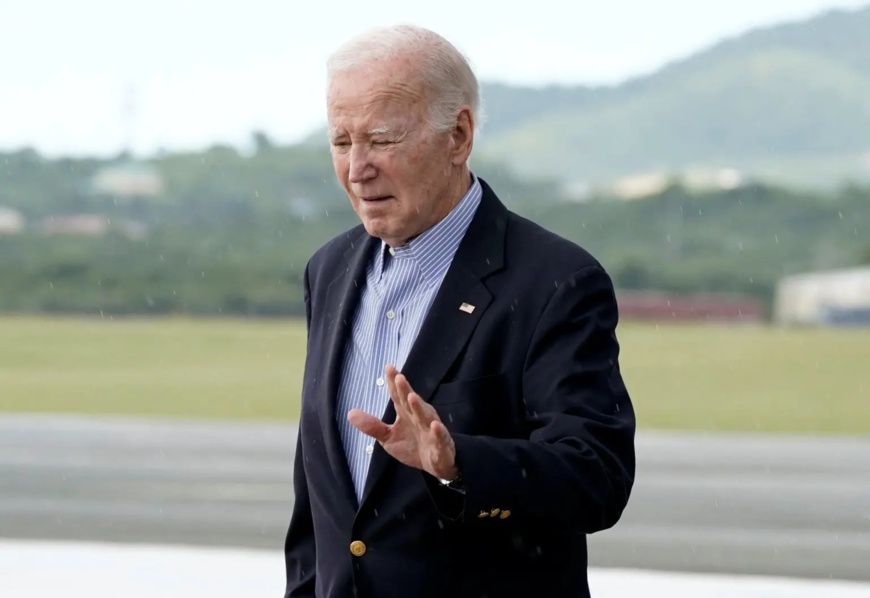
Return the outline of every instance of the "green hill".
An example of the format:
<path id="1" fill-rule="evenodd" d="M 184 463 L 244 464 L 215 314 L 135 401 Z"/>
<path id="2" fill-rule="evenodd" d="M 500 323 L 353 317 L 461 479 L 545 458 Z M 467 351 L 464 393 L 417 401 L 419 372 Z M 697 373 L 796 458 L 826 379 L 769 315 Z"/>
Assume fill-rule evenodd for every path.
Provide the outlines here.
<path id="1" fill-rule="evenodd" d="M 478 148 L 488 157 L 510 164 L 519 174 L 553 176 L 572 182 L 599 182 L 646 172 L 678 173 L 693 169 L 736 168 L 750 177 L 791 185 L 832 185 L 845 179 L 870 180 L 870 7 L 858 10 L 830 12 L 810 20 L 756 30 L 725 41 L 647 76 L 607 88 L 516 88 L 498 84 L 485 84 L 484 94 L 489 120 Z"/>

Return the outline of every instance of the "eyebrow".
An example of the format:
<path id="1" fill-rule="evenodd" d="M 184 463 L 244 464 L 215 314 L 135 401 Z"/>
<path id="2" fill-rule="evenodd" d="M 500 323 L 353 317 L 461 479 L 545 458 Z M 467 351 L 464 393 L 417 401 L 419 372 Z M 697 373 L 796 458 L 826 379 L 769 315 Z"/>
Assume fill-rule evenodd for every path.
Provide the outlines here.
<path id="1" fill-rule="evenodd" d="M 394 132 L 392 128 L 384 126 L 385 127 L 380 127 L 372 129 L 366 132 L 369 137 L 370 136 L 388 134 L 390 134 Z"/>
<path id="2" fill-rule="evenodd" d="M 392 134 L 396 131 L 392 128 L 387 126 L 382 126 L 365 131 L 367 136 L 384 135 Z M 329 141 L 333 142 L 337 139 L 345 135 L 345 133 L 339 133 L 336 128 L 331 128 L 328 132 Z"/>

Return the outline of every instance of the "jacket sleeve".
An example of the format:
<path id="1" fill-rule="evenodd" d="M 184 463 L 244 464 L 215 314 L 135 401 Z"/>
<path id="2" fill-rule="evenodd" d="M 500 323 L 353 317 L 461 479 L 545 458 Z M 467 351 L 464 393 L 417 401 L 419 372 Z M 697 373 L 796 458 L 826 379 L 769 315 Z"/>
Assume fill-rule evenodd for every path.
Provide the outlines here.
<path id="1" fill-rule="evenodd" d="M 301 428 L 297 431 L 297 440 L 293 472 L 294 480 L 294 503 L 289 526 L 285 541 L 285 553 L 286 581 L 285 598 L 315 598 L 315 581 L 316 557 L 313 524 L 304 465 L 304 455 Z M 308 277 L 308 268 L 306 267 L 304 278 L 304 296 L 307 326 L 310 332 L 310 295 Z"/>
<path id="2" fill-rule="evenodd" d="M 616 336 L 618 313 L 613 284 L 601 265 L 587 266 L 561 281 L 541 315 L 526 354 L 522 386 L 527 431 L 520 440 L 455 434 L 457 464 L 464 479 L 465 493 L 462 520 L 475 525 L 533 524 L 589 534 L 615 525 L 628 502 L 635 474 L 635 413 L 618 365 L 619 347 Z"/>
<path id="3" fill-rule="evenodd" d="M 316 564 L 314 534 L 310 505 L 303 465 L 302 432 L 297 435 L 297 442 L 294 466 L 294 487 L 295 501 L 285 542 L 286 585 L 285 598 L 315 598 L 315 570 Z"/>

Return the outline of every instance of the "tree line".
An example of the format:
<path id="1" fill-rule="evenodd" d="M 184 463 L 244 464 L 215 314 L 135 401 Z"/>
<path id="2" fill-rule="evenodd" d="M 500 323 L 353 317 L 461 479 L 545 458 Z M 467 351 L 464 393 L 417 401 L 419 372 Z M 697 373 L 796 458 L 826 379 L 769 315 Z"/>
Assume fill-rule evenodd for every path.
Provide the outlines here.
<path id="1" fill-rule="evenodd" d="M 103 168 L 131 163 L 128 155 L 110 159 L 47 159 L 30 150 L 0 155 L 0 207 L 20 211 L 28 224 L 17 234 L 0 234 L 0 311 L 37 313 L 286 316 L 303 314 L 301 279 L 306 262 L 315 248 L 358 222 L 334 177 L 326 148 L 309 145 L 277 147 L 261 140 L 249 156 L 228 147 L 215 147 L 201 153 L 157 155 L 146 163 L 163 178 L 163 190 L 155 197 L 122 196 L 93 189 L 93 177 Z M 729 190 L 691 191 L 677 181 L 661 193 L 636 202 L 596 196 L 579 203 L 561 200 L 559 181 L 522 179 L 496 163 L 473 164 L 475 171 L 490 182 L 509 207 L 589 249 L 604 263 L 621 289 L 687 292 L 739 292 L 770 302 L 778 279 L 792 273 L 870 263 L 870 188 L 845 185 L 836 192 L 800 191 L 754 185 Z M 43 223 L 75 214 L 87 214 L 107 222 L 104 232 L 92 236 L 47 232 Z M 128 223 L 140 225 L 133 234 Z"/>

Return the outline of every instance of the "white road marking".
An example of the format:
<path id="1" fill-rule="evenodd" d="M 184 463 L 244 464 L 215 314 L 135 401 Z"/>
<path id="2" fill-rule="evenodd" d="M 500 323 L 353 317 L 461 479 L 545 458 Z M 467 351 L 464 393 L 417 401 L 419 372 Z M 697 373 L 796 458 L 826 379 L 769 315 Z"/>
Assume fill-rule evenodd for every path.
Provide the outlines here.
<path id="1" fill-rule="evenodd" d="M 192 596 L 208 596 L 212 598 L 267 598 L 281 595 L 283 591 L 283 560 L 280 551 L 95 543 L 22 541 L 0 541 L 0 585 L 3 595 L 18 598 L 41 598 L 54 595 L 79 595 L 91 598 L 154 598 L 188 598 Z M 870 584 L 741 576 L 675 573 L 616 569 L 591 569 L 589 577 L 594 598 L 621 598 L 641 595 L 653 598 L 733 598 L 865 598 L 870 595 Z"/>

